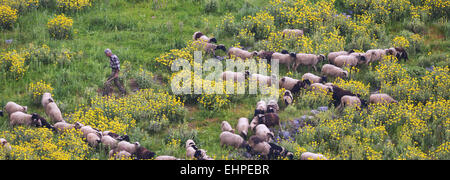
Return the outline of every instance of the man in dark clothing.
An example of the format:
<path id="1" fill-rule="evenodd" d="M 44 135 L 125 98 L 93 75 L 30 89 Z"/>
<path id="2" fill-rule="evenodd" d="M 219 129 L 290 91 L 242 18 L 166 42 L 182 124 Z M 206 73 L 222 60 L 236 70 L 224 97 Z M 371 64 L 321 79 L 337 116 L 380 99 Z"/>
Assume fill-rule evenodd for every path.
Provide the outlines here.
<path id="1" fill-rule="evenodd" d="M 120 63 L 119 58 L 115 55 L 111 53 L 113 52 L 109 49 L 106 49 L 105 51 L 105 55 L 110 58 L 110 66 L 112 70 L 112 72 L 105 83 L 105 89 L 103 93 L 103 96 L 108 95 L 111 91 L 112 90 L 111 85 L 111 81 L 114 81 L 114 83 L 118 88 L 122 95 L 126 95 L 126 91 L 123 87 L 119 81 L 119 78 L 118 78 L 120 70 Z"/>

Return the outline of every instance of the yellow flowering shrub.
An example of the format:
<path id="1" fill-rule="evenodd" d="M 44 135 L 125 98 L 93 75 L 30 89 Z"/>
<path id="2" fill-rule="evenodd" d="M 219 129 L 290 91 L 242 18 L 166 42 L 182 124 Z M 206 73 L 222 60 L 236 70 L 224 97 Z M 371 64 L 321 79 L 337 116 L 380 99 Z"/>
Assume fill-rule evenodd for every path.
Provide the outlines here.
<path id="1" fill-rule="evenodd" d="M 47 23 L 47 27 L 51 37 L 57 39 L 68 39 L 72 38 L 72 31 L 73 19 L 72 19 L 69 17 L 67 17 L 63 14 L 59 15 L 58 15 L 52 19 Z"/>
<path id="2" fill-rule="evenodd" d="M 47 84 L 45 81 L 41 80 L 39 81 L 34 83 L 30 83 L 28 87 L 28 91 L 34 101 L 34 103 L 39 104 L 43 94 L 46 93 L 52 93 L 54 89 L 51 86 L 51 84 Z"/>
<path id="3" fill-rule="evenodd" d="M 46 128 L 36 128 L 16 127 L 11 131 L 4 131 L 0 132 L 0 136 L 8 140 L 12 149 L 10 152 L 0 151 L 0 159 L 6 160 L 82 160 L 89 159 L 91 155 L 92 149 L 88 147 L 87 143 L 82 140 L 82 131 L 72 130 L 65 133 L 56 135 L 50 130 Z"/>
<path id="4" fill-rule="evenodd" d="M 335 85 L 346 90 L 348 90 L 356 94 L 361 95 L 361 98 L 365 99 L 369 99 L 368 98 L 370 94 L 370 84 L 367 84 L 367 85 L 362 82 L 353 80 L 344 80 L 340 78 L 338 78 L 332 83 Z"/>
<path id="5" fill-rule="evenodd" d="M 255 34 L 255 39 L 259 40 L 264 39 L 266 39 L 270 34 L 272 32 L 275 30 L 274 18 L 271 14 L 266 11 L 261 11 L 263 12 L 259 12 L 254 16 L 249 16 L 243 17 L 242 22 L 245 28 Z"/>
<path id="6" fill-rule="evenodd" d="M 35 8 L 39 7 L 40 1 L 38 0 L 0 0 L 0 5 L 6 5 L 11 7 L 21 12 L 28 9 Z"/>
<path id="7" fill-rule="evenodd" d="M 72 10 L 79 11 L 92 6 L 93 0 L 56 0 L 56 4 L 60 9 L 67 10 Z"/>
<path id="8" fill-rule="evenodd" d="M 11 76 L 16 80 L 18 80 L 23 77 L 25 73 L 28 69 L 29 67 L 25 62 L 26 59 L 19 53 L 15 50 L 11 50 L 13 51 L 4 52 L 0 53 L 0 70 L 5 71 L 6 75 L 10 75 Z"/>
<path id="9" fill-rule="evenodd" d="M 408 48 L 410 45 L 410 43 L 407 38 L 406 38 L 402 36 L 399 36 L 395 37 L 392 41 L 392 46 L 395 47 L 399 47 Z"/>
<path id="10" fill-rule="evenodd" d="M 11 6 L 5 5 L 0 5 L 0 25 L 2 29 L 8 29 L 12 28 L 13 25 L 16 21 L 18 17 L 17 10 L 10 7 Z"/>

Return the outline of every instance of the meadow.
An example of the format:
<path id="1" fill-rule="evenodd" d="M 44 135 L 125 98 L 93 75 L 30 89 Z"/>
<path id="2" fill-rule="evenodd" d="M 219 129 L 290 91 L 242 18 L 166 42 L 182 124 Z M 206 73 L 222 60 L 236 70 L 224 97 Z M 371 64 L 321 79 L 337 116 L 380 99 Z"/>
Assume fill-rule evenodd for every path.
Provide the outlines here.
<path id="1" fill-rule="evenodd" d="M 327 0 L 238 0 L 234 1 L 198 0 L 0 0 L 0 106 L 4 106 L 9 100 L 28 107 L 28 113 L 38 113 L 45 116 L 45 112 L 40 103 L 40 98 L 45 91 L 52 93 L 66 120 L 71 123 L 79 122 L 96 128 L 130 136 L 131 142 L 137 142 L 158 155 L 168 155 L 186 159 L 185 141 L 191 138 L 214 159 L 259 159 L 246 156 L 244 149 L 222 148 L 219 143 L 220 123 L 227 120 L 234 128 L 240 117 L 252 118 L 257 101 L 267 97 L 260 95 L 224 95 L 220 94 L 176 95 L 171 92 L 170 82 L 176 73 L 170 71 L 171 62 L 178 58 L 184 58 L 193 63 L 193 52 L 198 49 L 192 39 L 192 34 L 198 30 L 216 39 L 227 47 L 241 47 L 254 51 L 286 51 L 319 54 L 352 49 L 357 52 L 365 52 L 370 49 L 386 49 L 392 47 L 404 47 L 408 53 L 410 59 L 403 62 L 389 55 L 379 62 L 348 69 L 351 73 L 349 79 L 330 78 L 329 82 L 362 95 L 366 99 L 374 92 L 388 93 L 400 103 L 389 105 L 371 105 L 364 109 L 352 108 L 338 109 L 329 105 L 332 99 L 329 95 L 302 90 L 291 106 L 287 107 L 279 100 L 281 111 L 279 115 L 289 134 L 276 132 L 276 143 L 294 153 L 294 159 L 299 159 L 303 152 L 320 153 L 333 160 L 435 160 L 450 159 L 450 100 L 449 19 L 450 5 L 448 1 L 436 0 Z M 0 137 L 8 140 L 13 149 L 12 153 L 0 152 L 0 159 L 108 159 L 105 149 L 89 147 L 77 131 L 58 134 L 44 128 L 10 127 L 7 115 L 0 117 Z M 109 60 L 103 53 L 109 47 L 121 60 L 120 80 L 126 87 L 129 95 L 110 98 L 102 97 L 103 84 L 110 72 Z M 304 73 L 321 74 L 309 67 L 300 67 L 295 73 L 280 66 L 280 77 L 287 76 L 300 79 Z M 304 29 L 305 35 L 299 38 L 282 36 L 281 31 L 287 28 Z M 311 117 L 304 127 L 290 126 L 294 121 Z M 328 111 L 312 112 L 320 107 L 328 107 Z M 218 52 L 218 56 L 226 56 L 224 52 Z M 203 52 L 205 59 L 211 56 Z M 319 67 L 327 62 L 320 62 Z"/>

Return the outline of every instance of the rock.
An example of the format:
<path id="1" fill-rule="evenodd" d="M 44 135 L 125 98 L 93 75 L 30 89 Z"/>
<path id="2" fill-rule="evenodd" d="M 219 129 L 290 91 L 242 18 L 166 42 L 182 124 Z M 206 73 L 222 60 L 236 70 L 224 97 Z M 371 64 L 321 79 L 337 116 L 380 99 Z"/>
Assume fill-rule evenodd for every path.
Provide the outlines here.
<path id="1" fill-rule="evenodd" d="M 315 115 L 319 114 L 320 112 L 316 110 L 311 110 L 311 113 Z"/>
<path id="2" fill-rule="evenodd" d="M 320 107 L 316 110 L 324 112 L 327 111 L 328 111 L 328 107 L 324 106 L 322 107 Z"/>

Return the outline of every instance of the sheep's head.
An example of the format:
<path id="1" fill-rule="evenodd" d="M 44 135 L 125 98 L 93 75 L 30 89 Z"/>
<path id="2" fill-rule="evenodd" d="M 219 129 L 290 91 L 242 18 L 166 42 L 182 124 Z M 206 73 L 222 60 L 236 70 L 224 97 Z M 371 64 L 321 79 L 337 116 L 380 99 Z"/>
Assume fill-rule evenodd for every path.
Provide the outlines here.
<path id="1" fill-rule="evenodd" d="M 140 143 L 139 142 L 135 142 L 134 144 L 136 147 L 140 147 Z"/>
<path id="2" fill-rule="evenodd" d="M 129 136 L 127 135 L 122 135 L 124 136 L 120 136 L 118 140 L 120 141 L 124 141 L 129 142 L 130 140 Z"/>
<path id="3" fill-rule="evenodd" d="M 8 143 L 7 140 L 3 139 L 0 139 L 0 142 L 2 146 L 6 145 Z"/>
<path id="4" fill-rule="evenodd" d="M 326 83 L 328 80 L 326 76 L 322 76 L 321 79 L 321 83 Z"/>
<path id="5" fill-rule="evenodd" d="M 208 41 L 211 43 L 217 43 L 217 39 L 216 38 L 212 38 Z"/>
<path id="6" fill-rule="evenodd" d="M 33 113 L 31 118 L 32 122 L 32 126 L 33 125 L 36 127 L 42 127 L 41 117 L 36 113 Z"/>
<path id="7" fill-rule="evenodd" d="M 317 57 L 319 57 L 319 61 L 325 61 L 326 59 L 325 55 L 321 54 Z"/>
<path id="8" fill-rule="evenodd" d="M 218 45 L 215 50 L 223 50 L 225 53 L 227 51 L 226 47 L 223 45 Z"/>
<path id="9" fill-rule="evenodd" d="M 352 49 L 348 51 L 348 55 L 349 54 L 356 52 Z"/>
<path id="10" fill-rule="evenodd" d="M 285 90 L 284 96 L 292 96 L 292 94 L 289 90 Z"/>
<path id="11" fill-rule="evenodd" d="M 28 107 L 27 106 L 23 106 L 23 111 L 25 114 L 28 110 Z"/>
<path id="12" fill-rule="evenodd" d="M 258 52 L 257 51 L 253 51 L 252 54 L 253 58 L 254 57 L 258 56 Z"/>
<path id="13" fill-rule="evenodd" d="M 286 50 L 282 50 L 281 53 L 282 54 L 288 54 L 290 53 Z"/>
<path id="14" fill-rule="evenodd" d="M 291 152 L 287 152 L 285 156 L 286 157 L 290 160 L 293 160 L 294 158 L 294 154 Z"/>
<path id="15" fill-rule="evenodd" d="M 347 71 L 343 71 L 342 74 L 343 79 L 344 78 L 348 78 L 348 72 Z"/>

